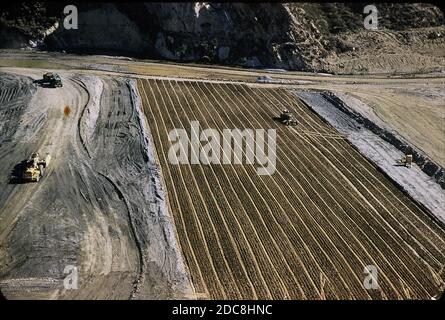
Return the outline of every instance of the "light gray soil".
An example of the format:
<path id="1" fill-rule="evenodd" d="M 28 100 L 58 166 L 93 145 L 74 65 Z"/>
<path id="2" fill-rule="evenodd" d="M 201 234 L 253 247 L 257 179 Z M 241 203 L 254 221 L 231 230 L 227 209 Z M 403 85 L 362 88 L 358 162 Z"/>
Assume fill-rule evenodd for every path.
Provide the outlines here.
<path id="1" fill-rule="evenodd" d="M 403 166 L 397 165 L 397 160 L 403 157 L 404 153 L 369 130 L 364 125 L 359 123 L 348 115 L 340 110 L 329 101 L 326 98 L 323 92 L 309 91 L 296 91 L 296 94 L 313 110 L 336 129 L 364 155 L 376 165 L 415 200 L 425 206 L 437 218 L 445 224 L 445 190 L 431 177 L 426 174 L 418 165 L 414 164 L 409 168 Z"/>
<path id="2" fill-rule="evenodd" d="M 121 78 L 83 76 L 61 72 L 63 88 L 38 88 L 31 80 L 41 78 L 41 73 L 28 73 L 24 75 L 0 74 L 0 290 L 6 298 L 152 299 L 165 298 L 182 298 L 191 296 L 192 290 L 175 238 L 173 224 L 165 208 L 165 200 L 150 145 L 138 109 L 138 98 L 134 82 Z M 10 180 L 14 167 L 35 151 L 52 155 L 51 163 L 39 183 L 20 183 Z M 69 265 L 77 267 L 79 277 L 78 290 L 65 290 L 63 285 L 64 269 Z M 69 115 L 63 112 L 67 106 L 70 110 Z"/>

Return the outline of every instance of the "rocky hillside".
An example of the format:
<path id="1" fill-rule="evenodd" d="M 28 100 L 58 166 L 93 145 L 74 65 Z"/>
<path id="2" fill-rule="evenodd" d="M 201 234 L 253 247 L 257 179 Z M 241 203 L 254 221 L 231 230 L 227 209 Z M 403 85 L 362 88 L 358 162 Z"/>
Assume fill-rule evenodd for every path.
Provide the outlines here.
<path id="1" fill-rule="evenodd" d="M 79 30 L 67 30 L 63 28 L 63 3 L 37 3 L 28 4 L 2 4 L 0 19 L 0 46 L 10 48 L 32 46 L 48 50 L 127 55 L 149 58 L 255 67 L 283 68 L 292 70 L 321 71 L 350 73 L 359 72 L 377 72 L 388 70 L 392 72 L 441 71 L 445 65 L 442 47 L 445 41 L 444 32 L 444 15 L 438 7 L 430 4 L 377 4 L 379 15 L 378 31 L 365 30 L 363 24 L 365 3 L 263 3 L 259 4 L 239 3 L 209 3 L 201 2 L 179 3 L 81 3 L 77 5 L 79 12 Z M 390 65 L 369 61 L 380 54 L 394 54 Z M 366 60 L 366 64 L 353 62 L 358 58 Z M 411 69 L 399 69 L 407 65 L 413 65 Z M 411 57 L 422 60 L 405 61 Z M 397 61 L 404 61 L 399 67 Z M 418 63 L 422 70 L 417 68 Z"/>

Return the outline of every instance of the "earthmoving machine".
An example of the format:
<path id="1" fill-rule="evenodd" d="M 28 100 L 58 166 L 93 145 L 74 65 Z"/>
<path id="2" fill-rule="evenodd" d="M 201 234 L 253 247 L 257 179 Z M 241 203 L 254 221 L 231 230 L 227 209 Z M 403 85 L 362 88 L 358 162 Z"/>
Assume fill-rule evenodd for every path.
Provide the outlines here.
<path id="1" fill-rule="evenodd" d="M 43 83 L 55 88 L 56 87 L 62 87 L 62 82 L 60 76 L 57 74 L 53 74 L 55 73 L 48 72 L 43 75 Z"/>
<path id="2" fill-rule="evenodd" d="M 280 115 L 281 116 L 277 119 L 283 124 L 289 126 L 293 126 L 297 124 L 297 122 L 289 110 L 285 109 L 284 109 Z"/>
<path id="3" fill-rule="evenodd" d="M 33 153 L 30 158 L 26 161 L 26 164 L 23 172 L 22 179 L 27 182 L 38 182 L 43 175 L 44 170 L 49 164 L 51 158 L 49 154 L 46 155 L 45 159 L 40 159 L 38 153 Z"/>
<path id="4" fill-rule="evenodd" d="M 410 168 L 412 164 L 413 157 L 412 154 L 406 154 L 404 157 L 398 160 L 398 163 L 404 165 L 406 167 Z"/>

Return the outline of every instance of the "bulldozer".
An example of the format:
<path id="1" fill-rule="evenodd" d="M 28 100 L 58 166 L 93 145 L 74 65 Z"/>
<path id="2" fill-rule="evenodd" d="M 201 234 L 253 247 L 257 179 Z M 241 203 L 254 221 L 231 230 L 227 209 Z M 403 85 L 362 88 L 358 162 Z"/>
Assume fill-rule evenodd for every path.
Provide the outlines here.
<path id="1" fill-rule="evenodd" d="M 26 163 L 22 176 L 23 181 L 30 182 L 39 182 L 40 178 L 44 176 L 43 175 L 45 169 L 49 164 L 51 158 L 49 154 L 46 155 L 45 159 L 40 159 L 39 154 L 37 153 L 33 153 L 30 158 L 26 161 Z"/>
<path id="2" fill-rule="evenodd" d="M 297 122 L 292 114 L 289 110 L 285 109 L 284 109 L 277 120 L 283 124 L 287 126 L 293 126 L 297 124 Z"/>
<path id="3" fill-rule="evenodd" d="M 54 88 L 63 86 L 62 83 L 60 76 L 57 74 L 53 74 L 55 73 L 48 72 L 43 75 L 43 79 L 42 83 Z"/>
<path id="4" fill-rule="evenodd" d="M 408 168 L 410 168 L 412 164 L 413 157 L 412 154 L 406 154 L 406 155 L 397 161 L 399 165 L 403 165 Z"/>

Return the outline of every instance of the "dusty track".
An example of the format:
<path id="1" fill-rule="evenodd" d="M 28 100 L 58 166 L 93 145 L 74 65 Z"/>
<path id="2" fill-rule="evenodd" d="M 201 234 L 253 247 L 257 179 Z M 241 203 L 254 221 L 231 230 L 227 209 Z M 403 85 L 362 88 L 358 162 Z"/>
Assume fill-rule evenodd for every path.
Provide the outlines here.
<path id="1" fill-rule="evenodd" d="M 254 88 L 237 85 L 166 81 L 140 80 L 139 89 L 163 171 L 172 210 L 185 258 L 196 290 L 213 298 L 353 298 L 376 299 L 429 298 L 438 292 L 439 274 L 445 262 L 445 231 L 420 208 L 405 196 L 344 140 L 331 138 L 339 136 L 337 132 L 325 124 L 289 93 L 283 90 Z M 190 120 L 197 120 L 208 128 L 277 128 L 277 172 L 271 177 L 259 177 L 252 165 L 170 165 L 167 159 L 169 131 L 175 128 L 190 129 Z M 286 106 L 298 111 L 304 122 L 295 130 L 277 125 L 270 117 Z M 363 288 L 363 267 L 370 264 L 377 265 L 381 291 L 368 291 Z"/>
<path id="2" fill-rule="evenodd" d="M 158 174 L 151 154 L 147 153 L 148 148 L 141 117 L 135 105 L 137 98 L 129 80 L 63 74 L 64 87 L 56 89 L 35 87 L 29 78 L 18 76 L 5 79 L 15 90 L 1 90 L 0 116 L 3 124 L 0 151 L 1 164 L 0 171 L 2 188 L 0 194 L 0 289 L 7 298 L 64 298 L 111 299 L 180 297 L 191 293 L 188 280 L 175 244 L 171 222 L 163 207 L 162 191 L 156 181 Z M 43 179 L 38 183 L 21 184 L 9 183 L 11 171 L 17 163 L 28 157 L 34 151 L 52 154 L 52 161 Z M 66 265 L 77 266 L 79 274 L 79 290 L 65 290 L 62 284 Z M 64 115 L 65 105 L 71 110 L 68 116 Z"/>

